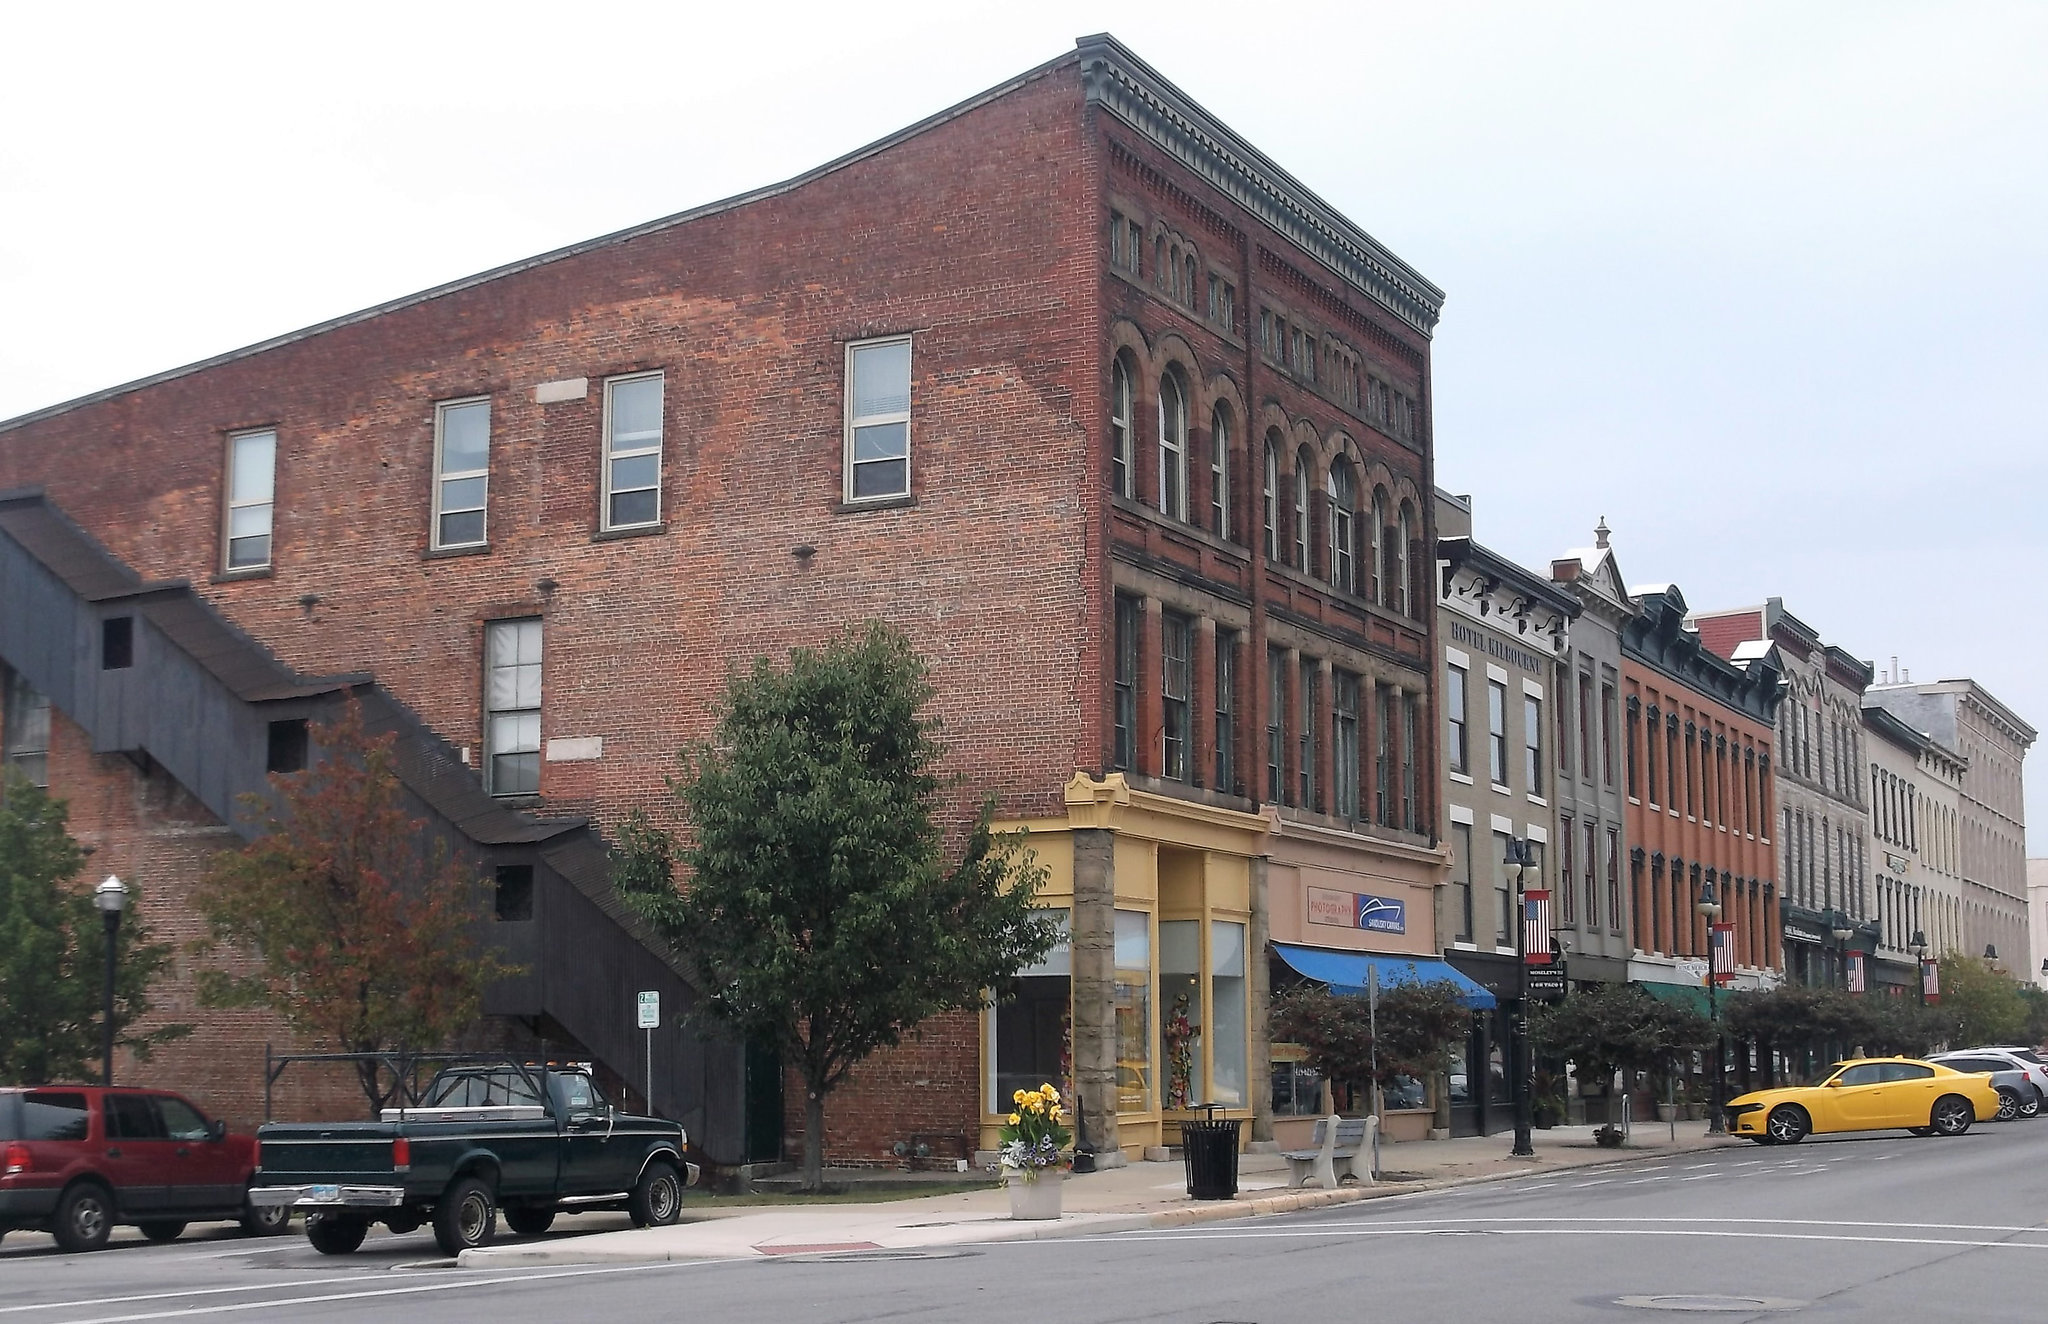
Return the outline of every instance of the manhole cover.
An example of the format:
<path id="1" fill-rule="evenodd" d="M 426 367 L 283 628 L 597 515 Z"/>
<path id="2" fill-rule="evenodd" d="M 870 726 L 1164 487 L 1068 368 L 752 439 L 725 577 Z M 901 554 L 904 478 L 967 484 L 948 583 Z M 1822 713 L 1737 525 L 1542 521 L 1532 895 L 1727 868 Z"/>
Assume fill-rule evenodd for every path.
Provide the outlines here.
<path id="1" fill-rule="evenodd" d="M 1753 1313 L 1797 1310 L 1807 1302 L 1792 1299 L 1701 1294 L 1630 1295 L 1616 1299 L 1615 1305 L 1655 1310 L 1704 1313 Z"/>

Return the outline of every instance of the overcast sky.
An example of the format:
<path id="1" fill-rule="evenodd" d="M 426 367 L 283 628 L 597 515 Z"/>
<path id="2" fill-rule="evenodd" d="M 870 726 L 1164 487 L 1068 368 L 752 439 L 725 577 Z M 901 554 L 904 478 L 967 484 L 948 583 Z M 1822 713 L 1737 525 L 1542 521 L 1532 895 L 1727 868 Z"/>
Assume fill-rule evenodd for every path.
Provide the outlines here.
<path id="1" fill-rule="evenodd" d="M 2031 722 L 2048 728 L 2048 627 L 2040 610 L 2048 485 L 2048 3 L 1883 3 L 1170 5 L 960 5 L 433 4 L 37 6 L 10 13 L 0 114 L 0 417 L 8 417 L 498 264 L 785 178 L 973 94 L 1106 29 L 1448 292 L 1434 353 L 1439 480 L 1476 498 L 1479 539 L 1538 568 L 1606 516 L 1631 582 L 1677 581 L 1695 608 L 1747 604 L 1775 594 L 1833 643 L 1924 680 L 1971 674 Z M 2031 762 L 2033 853 L 2048 854 L 2048 773 Z"/>

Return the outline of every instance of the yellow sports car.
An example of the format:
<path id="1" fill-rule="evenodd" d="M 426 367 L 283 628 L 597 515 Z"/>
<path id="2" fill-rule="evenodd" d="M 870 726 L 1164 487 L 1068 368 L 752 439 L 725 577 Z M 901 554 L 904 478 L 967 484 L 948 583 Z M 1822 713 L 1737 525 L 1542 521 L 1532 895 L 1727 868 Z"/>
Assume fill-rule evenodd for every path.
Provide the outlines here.
<path id="1" fill-rule="evenodd" d="M 1767 1089 L 1739 1096 L 1726 1106 L 1729 1133 L 1765 1144 L 1794 1144 L 1811 1134 L 1904 1128 L 1917 1135 L 1962 1135 L 1976 1121 L 1991 1121 L 1998 1115 L 1999 1099 L 1988 1072 L 1965 1073 L 1937 1064 L 1910 1058 L 1857 1059 L 1839 1064 L 1816 1086 Z"/>

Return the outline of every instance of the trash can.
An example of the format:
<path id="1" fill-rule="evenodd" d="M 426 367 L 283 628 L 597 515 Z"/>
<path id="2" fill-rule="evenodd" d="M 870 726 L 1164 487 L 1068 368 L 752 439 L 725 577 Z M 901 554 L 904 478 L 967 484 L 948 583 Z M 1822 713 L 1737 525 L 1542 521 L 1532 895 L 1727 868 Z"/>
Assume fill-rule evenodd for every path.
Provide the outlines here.
<path id="1" fill-rule="evenodd" d="M 1240 1122 L 1235 1119 L 1217 1119 L 1214 1114 L 1220 1105 L 1201 1105 L 1209 1114 L 1204 1120 L 1185 1120 L 1181 1125 L 1187 1192 L 1191 1198 L 1201 1200 L 1235 1199 L 1238 1189 L 1238 1145 Z"/>

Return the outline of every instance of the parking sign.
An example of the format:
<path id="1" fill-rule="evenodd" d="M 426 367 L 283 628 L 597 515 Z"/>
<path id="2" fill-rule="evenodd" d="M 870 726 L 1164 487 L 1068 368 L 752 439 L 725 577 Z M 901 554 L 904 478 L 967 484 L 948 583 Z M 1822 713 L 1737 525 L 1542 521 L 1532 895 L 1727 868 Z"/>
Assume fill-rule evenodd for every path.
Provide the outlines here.
<path id="1" fill-rule="evenodd" d="M 638 993 L 637 1014 L 637 1028 L 649 1030 L 660 1027 L 659 1001 L 660 996 L 658 991 L 642 991 Z"/>

